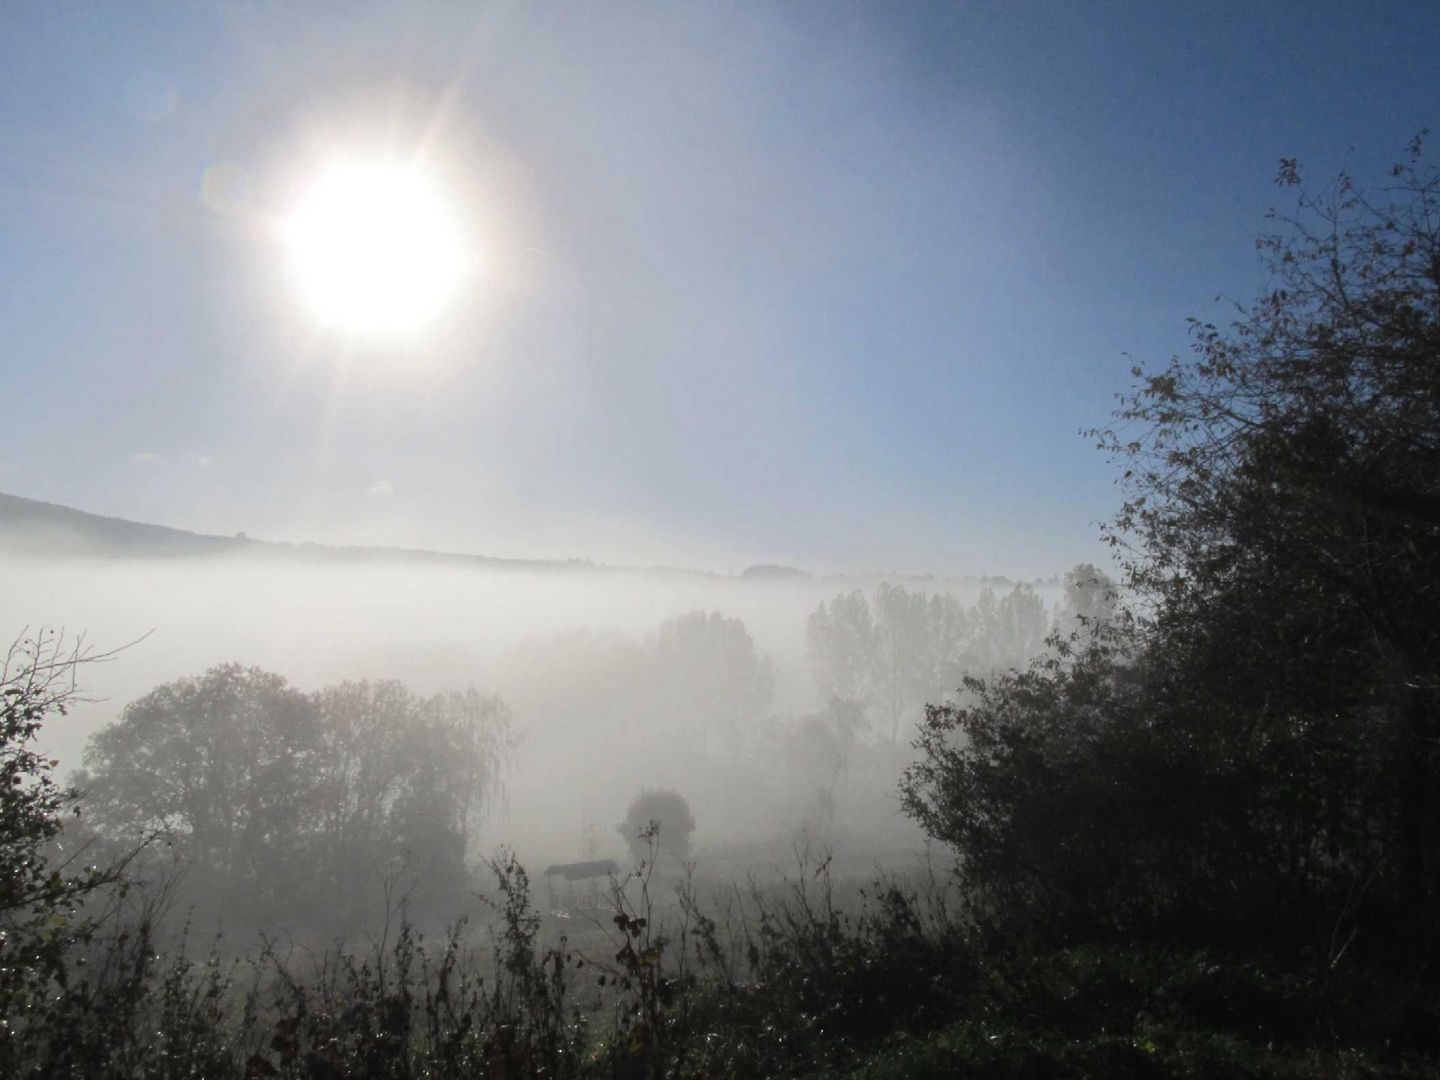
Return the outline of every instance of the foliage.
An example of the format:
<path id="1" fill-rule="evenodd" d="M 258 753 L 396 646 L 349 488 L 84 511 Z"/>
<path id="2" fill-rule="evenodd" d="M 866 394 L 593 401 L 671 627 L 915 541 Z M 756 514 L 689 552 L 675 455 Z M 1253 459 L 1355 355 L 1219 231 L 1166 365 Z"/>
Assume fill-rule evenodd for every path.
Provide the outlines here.
<path id="1" fill-rule="evenodd" d="M 1121 617 L 1118 588 L 1110 577 L 1090 563 L 1077 565 L 1065 574 L 1063 582 L 1064 596 L 1055 617 L 1055 632 L 1065 639 L 1089 637 Z"/>
<path id="2" fill-rule="evenodd" d="M 80 782 L 87 788 L 95 826 L 107 837 L 125 840 L 152 832 L 165 837 L 186 869 L 191 897 L 245 919 L 298 913 L 308 906 L 344 911 L 355 881 L 374 880 L 402 867 L 433 895 L 463 890 L 469 832 L 495 799 L 509 739 L 509 715 L 501 701 L 469 691 L 421 698 L 396 682 L 346 683 L 312 694 L 301 693 L 273 673 L 229 664 L 158 688 L 127 707 L 118 721 L 91 737 Z"/>
<path id="3" fill-rule="evenodd" d="M 1078 637 L 1028 671 L 971 683 L 971 702 L 929 710 L 903 790 L 908 810 L 960 856 L 978 923 L 1041 941 L 1147 941 L 1264 949 L 1273 962 L 1317 975 L 1341 964 L 1406 963 L 1430 981 L 1440 977 L 1440 764 L 1434 750 L 1440 650 L 1440 341 L 1440 179 L 1421 165 L 1418 146 L 1380 202 L 1371 202 L 1344 177 L 1324 197 L 1301 193 L 1298 215 L 1263 243 L 1277 281 L 1226 330 L 1195 325 L 1196 357 L 1147 376 L 1118 411 L 1128 437 L 1106 432 L 1100 441 L 1125 460 L 1128 498 L 1110 529 L 1147 618 Z"/>
<path id="4" fill-rule="evenodd" d="M 526 732 L 535 756 L 567 769 L 577 800 L 597 805 L 613 798 L 614 789 L 641 786 L 656 769 L 687 768 L 703 757 L 712 771 L 745 769 L 763 740 L 774 684 L 772 660 L 759 651 L 742 620 L 696 609 L 664 621 L 650 633 L 634 639 L 618 633 L 575 630 L 532 640 L 516 649 L 506 665 L 505 697 L 520 716 L 567 716 L 584 701 L 585 724 L 535 725 Z M 644 744 L 646 762 L 615 755 L 615 745 Z"/>
<path id="5" fill-rule="evenodd" d="M 271 945 L 249 960 L 222 961 L 215 953 L 198 963 L 187 958 L 183 938 L 169 955 L 162 953 L 152 907 L 116 929 L 85 968 L 76 970 L 64 993 L 38 1002 L 19 1022 L 7 1076 L 49 1080 L 145 1077 L 261 1078 L 578 1076 L 587 1025 L 567 1003 L 566 952 L 538 945 L 524 870 L 504 853 L 491 863 L 500 893 L 494 951 L 488 966 L 465 952 L 458 925 L 435 952 L 399 918 L 368 950 L 331 949 L 303 973 Z"/>
<path id="6" fill-rule="evenodd" d="M 782 750 L 785 766 L 785 784 L 791 800 L 791 813 L 807 835 L 826 833 L 835 820 L 838 789 L 850 767 L 856 739 L 863 723 L 859 708 L 833 699 L 826 709 L 802 718 L 785 732 Z"/>
<path id="7" fill-rule="evenodd" d="M 1237 703 L 1268 722 L 1306 726 L 1317 752 L 1302 757 L 1294 796 L 1322 802 L 1331 821 L 1323 853 L 1332 863 L 1348 861 L 1353 887 L 1399 905 L 1409 946 L 1440 960 L 1435 912 L 1440 901 L 1440 764 L 1435 751 L 1440 684 L 1440 324 L 1440 173 L 1425 163 L 1419 138 L 1376 196 L 1364 194 L 1347 174 L 1318 192 L 1303 185 L 1295 162 L 1283 163 L 1279 182 L 1299 191 L 1297 211 L 1259 242 L 1273 273 L 1273 284 L 1226 329 L 1194 323 L 1195 359 L 1146 376 L 1121 406 L 1120 421 L 1141 433 L 1128 441 L 1112 434 L 1101 441 L 1126 461 L 1128 496 L 1110 535 L 1131 553 L 1130 577 L 1156 600 L 1156 635 L 1169 646 L 1190 639 L 1192 663 L 1216 683 L 1218 657 L 1235 666 Z M 1327 748 L 1338 744 L 1372 766 L 1336 792 Z"/>
<path id="8" fill-rule="evenodd" d="M 86 651 L 83 641 L 68 647 L 60 632 L 43 629 L 33 637 L 13 642 L 0 669 L 0 1067 L 15 1053 L 13 1021 L 67 979 L 69 953 L 88 938 L 96 926 L 84 904 L 117 880 L 121 866 L 96 867 L 83 862 L 84 848 L 67 852 L 61 836 L 66 820 L 80 814 L 78 792 L 59 784 L 52 773 L 57 762 L 39 753 L 33 744 L 45 719 L 64 715 L 76 692 L 75 676 L 78 666 L 107 658 Z"/>
<path id="9" fill-rule="evenodd" d="M 1095 941 L 1156 940 L 1338 958 L 1353 927 L 1357 861 L 1373 869 L 1375 852 L 1340 837 L 1363 814 L 1366 771 L 1374 764 L 1346 742 L 1337 726 L 1266 721 L 1174 667 L 1170 656 L 1140 649 L 1132 631 L 1117 628 L 1081 649 L 991 680 L 971 680 L 972 704 L 929 708 L 917 745 L 920 755 L 901 783 L 906 809 L 934 836 L 950 845 L 962 860 L 971 917 L 983 930 L 1057 944 Z"/>
<path id="10" fill-rule="evenodd" d="M 862 591 L 854 590 L 822 603 L 810 616 L 807 626 L 807 642 L 817 687 L 823 699 L 864 705 L 871 696 L 878 636 L 869 602 Z"/>
<path id="11" fill-rule="evenodd" d="M 957 1010 L 959 1018 L 933 1030 L 900 1030 L 850 1076 L 873 1078 L 922 1078 L 940 1075 L 972 1075 L 1000 1078 L 1224 1078 L 1228 1080 L 1417 1078 L 1431 1074 L 1433 1057 L 1412 1044 L 1404 1049 L 1387 1039 L 1412 1039 L 1421 1032 L 1401 1021 L 1405 1008 L 1386 1009 L 1387 1026 L 1371 1027 L 1377 1011 L 1363 998 L 1381 988 L 1356 984 L 1330 1000 L 1318 997 L 1310 983 L 1270 971 L 1250 960 L 1208 952 L 1116 947 L 981 957 L 971 991 Z"/>
<path id="12" fill-rule="evenodd" d="M 758 654 L 743 621 L 713 612 L 693 611 L 664 622 L 646 648 L 649 676 L 662 693 L 662 722 L 665 728 L 683 731 L 687 750 L 701 749 L 735 758 L 747 747 L 754 725 L 764 715 L 773 693 L 774 675 L 770 660 Z"/>
<path id="13" fill-rule="evenodd" d="M 615 889 L 614 935 L 598 954 L 573 947 L 564 936 L 548 945 L 521 866 L 503 851 L 494 861 L 492 949 L 488 960 L 467 947 L 459 925 L 434 948 L 412 930 L 399 907 L 387 907 L 386 929 L 368 950 L 332 949 L 302 967 L 273 945 L 248 960 L 188 959 L 183 940 L 164 953 L 149 908 L 96 945 L 59 994 L 50 995 L 18 1019 L 6 1075 L 25 1078 L 201 1077 L 213 1080 L 544 1076 L 560 1078 L 848 1075 L 884 1077 L 953 1074 L 996 1076 L 1415 1077 L 1432 1074 L 1437 1061 L 1426 1039 L 1440 1017 L 1434 1003 L 1387 984 L 1336 981 L 1317 996 L 1313 985 L 1223 953 L 1119 946 L 1046 950 L 993 948 L 972 935 L 950 905 L 950 890 L 934 877 L 917 890 L 885 878 L 874 883 L 853 913 L 836 905 L 827 864 L 802 864 L 785 897 L 752 890 L 719 912 L 707 909 L 686 880 L 672 916 L 657 914 L 648 863 Z"/>
<path id="14" fill-rule="evenodd" d="M 184 679 L 162 686 L 126 707 L 121 719 L 92 736 L 85 754 L 87 772 L 76 779 L 87 788 L 93 824 L 107 836 L 126 841 L 156 832 L 178 846 L 198 877 L 221 884 L 227 890 L 238 886 L 282 893 L 309 862 L 305 833 L 322 812 L 321 794 L 311 779 L 318 774 L 321 756 L 321 732 L 310 700 L 277 675 L 233 665 L 214 669 L 198 679 Z"/>

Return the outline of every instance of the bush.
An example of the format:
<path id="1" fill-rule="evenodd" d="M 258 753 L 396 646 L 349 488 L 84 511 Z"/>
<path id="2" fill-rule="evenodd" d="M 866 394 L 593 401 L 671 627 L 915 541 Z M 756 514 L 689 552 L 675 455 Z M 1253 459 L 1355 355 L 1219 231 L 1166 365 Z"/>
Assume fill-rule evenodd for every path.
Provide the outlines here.
<path id="1" fill-rule="evenodd" d="M 695 821 L 688 803 L 678 792 L 667 789 L 646 789 L 641 791 L 631 803 L 624 822 L 617 828 L 630 847 L 633 858 L 638 862 L 648 858 L 653 838 L 656 854 L 664 853 L 680 860 L 688 859 L 690 852 L 690 836 L 695 827 Z"/>

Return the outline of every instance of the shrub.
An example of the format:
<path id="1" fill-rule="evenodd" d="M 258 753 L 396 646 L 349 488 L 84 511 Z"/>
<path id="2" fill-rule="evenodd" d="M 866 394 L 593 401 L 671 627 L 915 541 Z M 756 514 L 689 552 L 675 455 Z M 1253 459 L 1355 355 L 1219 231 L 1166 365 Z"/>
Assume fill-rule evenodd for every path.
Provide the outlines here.
<path id="1" fill-rule="evenodd" d="M 104 869 L 86 864 L 84 847 L 64 854 L 60 841 L 65 822 L 80 813 L 79 792 L 61 785 L 54 777 L 55 762 L 34 745 L 44 721 L 64 714 L 75 695 L 75 678 L 78 665 L 107 658 L 86 651 L 83 640 L 69 646 L 58 632 L 44 629 L 33 637 L 16 640 L 0 658 L 0 1072 L 9 1076 L 26 1017 L 51 996 L 55 985 L 63 986 L 70 954 L 89 939 L 96 927 L 85 907 L 119 879 L 119 865 Z"/>
<path id="2" fill-rule="evenodd" d="M 632 855 L 638 863 L 649 855 L 652 831 L 656 854 L 663 853 L 684 860 L 690 856 L 690 835 L 695 827 L 695 821 L 688 803 L 681 795 L 671 789 L 645 789 L 640 792 L 631 803 L 624 822 L 617 828 L 630 847 Z"/>

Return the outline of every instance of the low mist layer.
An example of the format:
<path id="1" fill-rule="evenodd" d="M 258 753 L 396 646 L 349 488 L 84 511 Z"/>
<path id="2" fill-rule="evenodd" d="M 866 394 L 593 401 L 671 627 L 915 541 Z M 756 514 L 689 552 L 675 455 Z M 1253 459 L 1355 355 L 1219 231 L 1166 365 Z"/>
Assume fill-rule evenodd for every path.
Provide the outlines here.
<path id="1" fill-rule="evenodd" d="M 759 567 L 742 576 L 564 566 L 513 570 L 429 560 L 265 552 L 258 557 L 80 558 L 14 556 L 0 564 L 0 585 L 19 624 L 31 612 L 103 649 L 125 646 L 112 661 L 86 669 L 84 695 L 65 722 L 44 731 L 45 747 L 69 769 L 100 762 L 86 741 L 128 716 L 125 707 L 151 692 L 230 664 L 260 670 L 306 695 L 351 683 L 396 684 L 421 697 L 473 691 L 493 697 L 507 713 L 507 749 L 487 784 L 484 814 L 465 835 L 468 859 L 508 844 L 532 862 L 627 856 L 620 825 L 637 794 L 656 789 L 679 792 L 694 810 L 694 850 L 724 851 L 742 866 L 784 855 L 791 844 L 835 844 L 860 862 L 913 857 L 922 836 L 900 813 L 895 787 L 925 705 L 952 694 L 966 675 L 1030 659 L 1059 620 L 1074 619 L 1080 585 L 1017 585 L 1002 579 L 910 580 L 823 578 L 784 568 Z"/>

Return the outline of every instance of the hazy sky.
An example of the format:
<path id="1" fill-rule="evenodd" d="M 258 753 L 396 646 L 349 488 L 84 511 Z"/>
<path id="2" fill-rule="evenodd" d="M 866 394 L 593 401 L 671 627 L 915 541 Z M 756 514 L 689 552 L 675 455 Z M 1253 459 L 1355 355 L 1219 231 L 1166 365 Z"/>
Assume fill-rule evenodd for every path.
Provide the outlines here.
<path id="1" fill-rule="evenodd" d="M 0 12 L 0 253 L 0 490 L 201 531 L 728 568 L 777 559 L 816 568 L 1049 573 L 1096 553 L 1094 523 L 1114 506 L 1113 471 L 1077 430 L 1104 422 L 1131 365 L 1185 349 L 1185 316 L 1221 317 L 1216 295 L 1249 296 L 1261 278 L 1251 239 L 1283 194 L 1271 183 L 1281 155 L 1374 178 L 1420 128 L 1440 120 L 1440 6 L 1430 3 L 996 3 L 941 4 L 215 4 L 6 5 Z M 287 277 L 276 226 L 317 168 L 382 154 L 432 170 L 480 271 L 436 321 L 409 337 L 356 340 L 316 324 Z"/>

